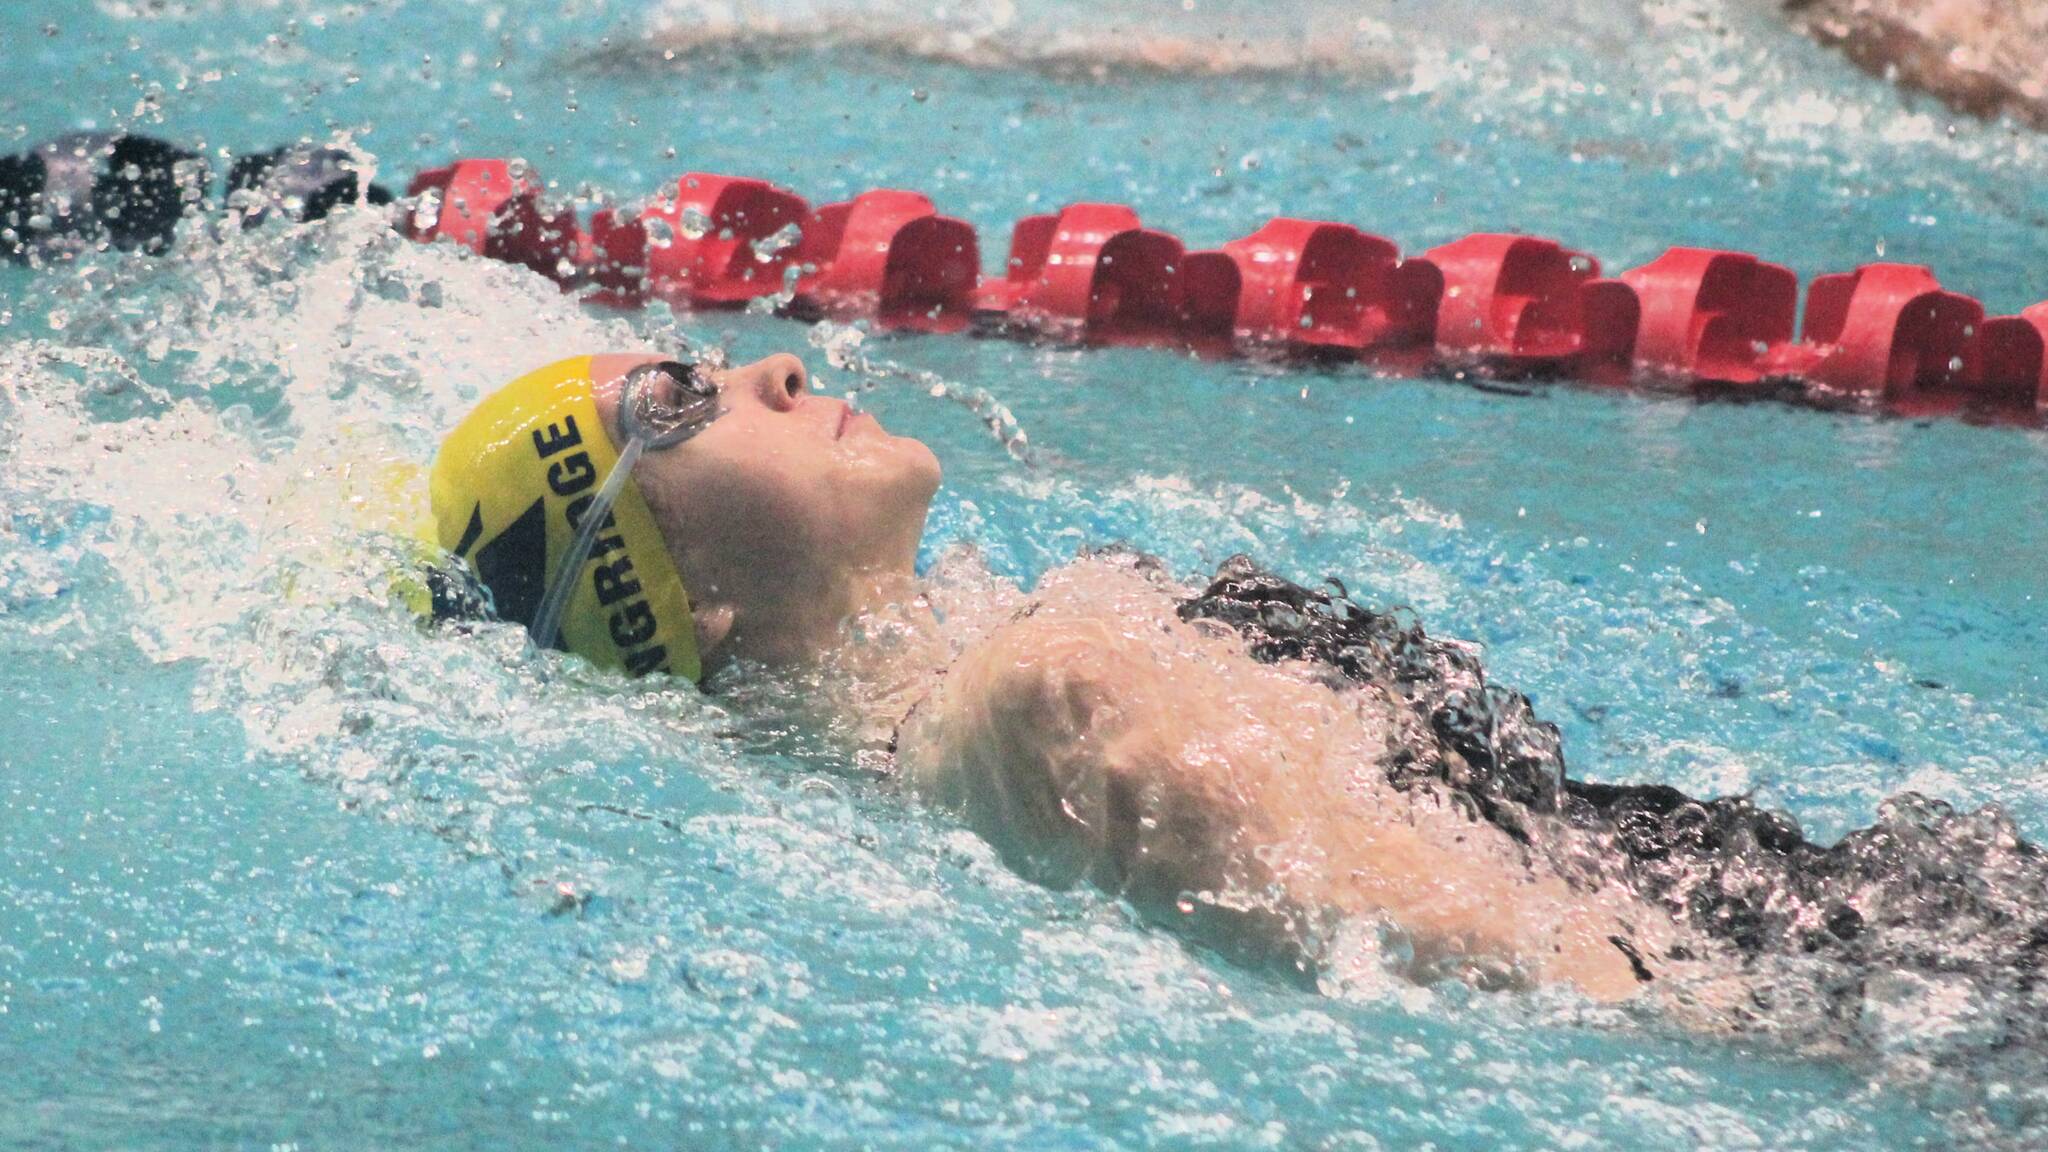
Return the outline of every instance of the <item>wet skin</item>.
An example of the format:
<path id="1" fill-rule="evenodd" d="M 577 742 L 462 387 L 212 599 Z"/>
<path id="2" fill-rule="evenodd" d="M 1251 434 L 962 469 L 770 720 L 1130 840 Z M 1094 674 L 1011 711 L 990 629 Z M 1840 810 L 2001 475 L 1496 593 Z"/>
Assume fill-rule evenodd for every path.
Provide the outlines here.
<path id="1" fill-rule="evenodd" d="M 1045 577 L 1026 610 L 950 637 L 922 594 L 912 564 L 941 471 L 932 451 L 835 399 L 814 395 L 798 358 L 779 355 L 716 373 L 725 413 L 683 445 L 645 455 L 634 472 L 694 601 L 707 667 L 735 657 L 770 666 L 832 665 L 887 689 L 842 694 L 869 730 L 896 731 L 898 778 L 923 798 L 959 815 L 1022 873 L 1056 886 L 1085 880 L 1126 897 L 1142 912 L 1242 958 L 1284 959 L 1331 919 L 1380 923 L 1400 935 L 1416 976 L 1456 973 L 1490 984 L 1565 981 L 1602 1000 L 1632 996 L 1639 985 L 1615 935 L 1660 954 L 1671 923 L 1615 894 L 1586 894 L 1534 869 L 1497 831 L 1390 789 L 1377 765 L 1398 735 L 1392 700 L 1371 690 L 1336 691 L 1303 669 L 1253 662 L 1237 640 L 1203 632 L 1175 617 L 1173 588 L 1124 564 L 1080 560 Z M 862 661 L 848 620 L 884 613 L 928 638 Z M 652 356 L 599 356 L 592 362 L 600 412 L 616 440 L 622 378 Z"/>
<path id="2" fill-rule="evenodd" d="M 854 411 L 844 401 L 812 393 L 803 363 L 794 356 L 778 355 L 716 373 L 723 413 L 694 438 L 672 449 L 646 453 L 634 476 L 656 516 L 697 612 L 700 652 L 713 661 L 732 654 L 776 664 L 802 660 L 828 645 L 845 618 L 909 583 L 925 516 L 940 479 L 939 461 L 921 441 L 888 434 L 872 415 Z M 618 355 L 593 358 L 598 409 L 617 440 L 622 379 L 633 368 L 659 357 Z"/>

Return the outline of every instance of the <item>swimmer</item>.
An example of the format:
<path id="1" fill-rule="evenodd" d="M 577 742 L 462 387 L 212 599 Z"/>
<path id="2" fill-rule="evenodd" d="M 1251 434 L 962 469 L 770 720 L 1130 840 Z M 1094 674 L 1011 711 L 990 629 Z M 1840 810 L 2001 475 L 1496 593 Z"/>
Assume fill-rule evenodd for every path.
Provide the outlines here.
<path id="1" fill-rule="evenodd" d="M 784 354 L 722 371 L 648 356 L 600 355 L 551 364 L 490 395 L 444 441 L 429 482 L 437 542 L 480 580 L 499 616 L 602 666 L 704 680 L 729 667 L 802 670 L 817 692 L 804 703 L 908 791 L 965 822 L 1021 874 L 1055 887 L 1088 882 L 1234 959 L 1311 976 L 1344 931 L 1366 925 L 1387 960 L 1421 981 L 1455 977 L 1488 987 L 1566 984 L 1601 1002 L 1629 999 L 1716 947 L 1739 957 L 1823 951 L 1877 965 L 1909 952 L 1882 876 L 1905 819 L 1929 835 L 1973 843 L 1983 865 L 1997 837 L 1961 837 L 1932 802 L 1828 849 L 1807 842 L 1790 822 L 1737 798 L 1700 802 L 1663 787 L 1588 784 L 1565 776 L 1555 728 L 1536 719 L 1525 698 L 1487 684 L 1469 649 L 1233 559 L 1206 590 L 1184 587 L 1137 553 L 1088 554 L 1048 574 L 1035 589 L 968 598 L 916 575 L 913 562 L 941 471 L 933 451 L 841 401 L 813 393 L 802 361 Z M 2009 961 L 2048 935 L 1965 890 L 1941 914 L 1983 919 L 1987 949 Z M 444 613 L 466 598 L 455 582 L 436 590 Z"/>

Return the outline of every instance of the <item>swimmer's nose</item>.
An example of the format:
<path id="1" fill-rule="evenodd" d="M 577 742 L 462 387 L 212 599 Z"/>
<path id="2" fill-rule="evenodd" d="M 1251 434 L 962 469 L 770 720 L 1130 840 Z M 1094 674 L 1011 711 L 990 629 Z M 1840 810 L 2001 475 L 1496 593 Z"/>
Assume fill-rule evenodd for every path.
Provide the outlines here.
<path id="1" fill-rule="evenodd" d="M 784 353 L 773 355 L 734 370 L 728 387 L 744 390 L 772 410 L 787 412 L 797 407 L 808 390 L 809 378 L 803 363 L 796 356 Z"/>

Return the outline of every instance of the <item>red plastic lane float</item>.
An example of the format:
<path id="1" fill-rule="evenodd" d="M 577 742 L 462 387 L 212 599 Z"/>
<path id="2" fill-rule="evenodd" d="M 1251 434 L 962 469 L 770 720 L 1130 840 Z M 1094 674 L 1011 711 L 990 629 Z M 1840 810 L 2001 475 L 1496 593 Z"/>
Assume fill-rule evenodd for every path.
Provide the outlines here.
<path id="1" fill-rule="evenodd" d="M 1771 358 L 1773 371 L 1802 378 L 1817 395 L 1888 404 L 1908 413 L 1960 408 L 1980 386 L 1978 330 L 1984 319 L 1982 306 L 1974 299 L 1942 290 L 1933 273 L 1924 266 L 1881 263 L 1862 266 L 1852 273 L 1820 275 L 1809 286 L 1800 343 L 1779 348 Z"/>
<path id="2" fill-rule="evenodd" d="M 1600 275 L 1598 261 L 1550 240 L 1516 235 L 1481 233 L 1429 250 L 1422 259 L 1441 272 L 1443 288 L 1434 328 L 1437 353 L 1453 363 L 1473 363 L 1511 371 L 1559 365 L 1581 355 L 1587 348 L 1582 315 L 1582 288 Z"/>
<path id="3" fill-rule="evenodd" d="M 1798 300 L 1798 281 L 1791 269 L 1761 261 L 1746 253 L 1674 246 L 1656 260 L 1612 279 L 1589 282 L 1581 294 L 1588 359 L 1624 365 L 1635 373 L 1690 383 L 1748 386 L 1771 375 L 1770 352 L 1792 341 Z"/>
<path id="4" fill-rule="evenodd" d="M 1853 400 L 1907 414 L 1954 414 L 1999 421 L 2048 423 L 2048 301 L 2015 316 L 1987 317 L 1979 301 L 1944 289 L 1927 267 L 1880 262 L 1812 281 L 1794 340 L 1797 283 L 1792 271 L 1741 252 L 1674 246 L 1653 262 L 1603 280 L 1596 260 L 1545 238 L 1478 232 L 1403 262 L 1394 243 L 1343 223 L 1280 217 L 1215 251 L 1191 253 L 1122 204 L 1082 203 L 1016 223 L 1004 276 L 980 282 L 975 231 L 915 191 L 876 190 L 812 211 L 799 195 L 761 180 L 690 172 L 661 200 L 640 208 L 598 211 L 586 233 L 571 207 L 549 202 L 540 179 L 520 159 L 466 158 L 418 174 L 394 226 L 409 239 L 448 242 L 538 271 L 595 303 L 635 307 L 652 295 L 689 307 L 726 307 L 765 297 L 813 313 L 872 317 L 885 326 L 948 330 L 974 319 L 1091 342 L 1171 344 L 1203 353 L 1277 348 L 1287 352 L 1366 357 L 1382 369 L 1560 370 L 1596 384 L 1662 377 L 1695 387 L 1754 389 L 1767 382 L 1799 385 L 1811 402 Z M 245 155 L 229 175 L 230 194 L 287 202 L 304 190 L 306 220 L 337 204 L 348 159 L 335 149 L 298 147 Z M 76 136 L 45 143 L 27 156 L 0 156 L 0 208 L 50 199 L 51 161 L 92 151 Z M 0 233 L 0 258 L 31 261 L 78 230 L 18 219 L 19 243 Z M 134 144 L 161 168 L 186 153 L 158 140 L 94 138 L 86 144 Z M 235 202 L 249 224 L 266 212 Z M 171 238 L 161 230 L 148 236 L 152 252 Z M 105 167 L 75 173 L 84 188 Z"/>
<path id="5" fill-rule="evenodd" d="M 1970 414 L 1990 419 L 2032 422 L 2048 415 L 2048 302 L 2025 309 L 2019 316 L 1991 318 L 1983 321 L 1978 330 L 1977 378 L 1969 406 Z"/>
<path id="6" fill-rule="evenodd" d="M 540 180 L 521 162 L 498 159 L 466 159 L 416 175 L 406 193 L 418 201 L 402 220 L 405 235 L 420 241 L 450 240 L 492 259 L 523 265 L 562 283 L 575 278 L 581 258 L 581 232 L 572 208 L 544 204 Z"/>
<path id="7" fill-rule="evenodd" d="M 616 208 L 604 208 L 593 214 L 585 252 L 585 268 L 590 284 L 585 298 L 592 303 L 624 309 L 633 309 L 644 305 L 648 295 L 648 229 L 639 214 Z"/>
<path id="8" fill-rule="evenodd" d="M 409 237 L 448 240 L 592 290 L 591 301 L 631 307 L 653 294 L 690 307 L 727 306 L 792 289 L 792 301 L 825 314 L 874 316 L 885 325 L 943 330 L 963 326 L 969 313 L 1020 329 L 1105 343 L 1160 342 L 1220 351 L 1256 347 L 1353 356 L 1419 371 L 1425 358 L 1504 371 L 1561 369 L 1597 383 L 1657 375 L 1694 385 L 1752 388 L 1768 380 L 1801 381 L 1815 400 L 1853 398 L 1911 414 L 1950 413 L 2034 423 L 2048 416 L 2048 302 L 2011 317 L 1986 318 L 1977 300 L 1944 290 L 1926 267 L 1879 263 L 1813 281 L 1795 341 L 1796 277 L 1787 269 L 1739 252 L 1680 247 L 1609 280 L 1594 259 L 1546 238 L 1476 233 L 1403 263 L 1393 243 L 1345 224 L 1280 217 L 1216 251 L 1191 253 L 1123 205 L 1082 203 L 1016 223 L 1004 276 L 977 283 L 979 249 L 972 229 L 912 191 L 880 190 L 811 211 L 799 196 L 764 181 L 695 173 L 680 178 L 673 196 L 640 210 L 599 212 L 585 236 L 569 211 L 545 206 L 539 182 L 515 160 L 465 160 L 420 174 L 408 191 L 422 201 L 400 225 Z"/>
<path id="9" fill-rule="evenodd" d="M 796 283 L 797 299 L 832 315 L 873 315 L 885 326 L 934 330 L 956 330 L 968 323 L 980 270 L 979 244 L 973 228 L 963 221 L 939 215 L 927 196 L 910 191 L 878 190 L 864 193 L 851 201 L 823 206 L 811 214 L 791 259 L 812 269 Z"/>
<path id="10" fill-rule="evenodd" d="M 1171 234 L 1143 228 L 1135 211 L 1123 205 L 1083 203 L 1067 206 L 1059 214 L 1027 216 L 1014 226 L 1005 277 L 982 283 L 975 294 L 975 310 L 985 317 L 1059 337 L 1116 343 L 1183 341 L 1188 327 L 1181 270 L 1185 249 Z"/>
<path id="11" fill-rule="evenodd" d="M 810 208 L 800 196 L 762 180 L 690 172 L 678 179 L 673 192 L 635 212 L 617 209 L 602 210 L 592 221 L 589 258 L 596 302 L 630 305 L 651 294 L 691 307 L 729 307 L 785 290 L 784 269 L 789 268 Z"/>
<path id="12" fill-rule="evenodd" d="M 1196 330 L 1223 329 L 1240 345 L 1306 351 L 1355 352 L 1378 346 L 1428 341 L 1433 331 L 1442 278 L 1434 265 L 1402 264 L 1395 244 L 1345 224 L 1277 217 L 1252 234 L 1225 244 L 1219 252 L 1190 253 L 1185 262 L 1187 312 Z"/>

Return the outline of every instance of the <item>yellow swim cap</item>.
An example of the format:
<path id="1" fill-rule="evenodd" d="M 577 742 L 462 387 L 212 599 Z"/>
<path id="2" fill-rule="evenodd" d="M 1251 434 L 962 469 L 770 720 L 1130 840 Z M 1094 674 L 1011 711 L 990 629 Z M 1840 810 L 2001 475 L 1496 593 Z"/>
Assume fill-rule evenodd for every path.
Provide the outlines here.
<path id="1" fill-rule="evenodd" d="M 467 562 L 490 591 L 499 618 L 533 627 L 551 576 L 573 544 L 579 524 L 620 458 L 597 412 L 588 356 L 559 361 L 515 380 L 481 402 L 443 441 L 430 475 L 430 501 L 438 544 Z M 691 605 L 656 522 L 636 484 L 627 478 L 581 569 L 562 615 L 557 645 L 598 665 L 636 676 L 659 670 L 697 680 L 701 674 Z"/>

